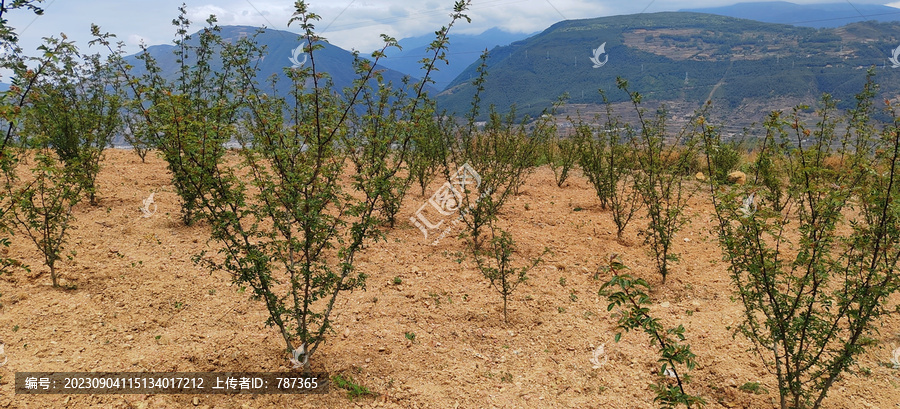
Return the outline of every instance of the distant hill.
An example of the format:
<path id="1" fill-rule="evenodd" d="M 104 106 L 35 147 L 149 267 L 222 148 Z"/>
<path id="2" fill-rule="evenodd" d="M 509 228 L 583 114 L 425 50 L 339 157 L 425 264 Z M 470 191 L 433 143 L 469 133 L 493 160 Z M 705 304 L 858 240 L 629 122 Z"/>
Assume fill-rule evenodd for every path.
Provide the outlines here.
<path id="1" fill-rule="evenodd" d="M 290 84 L 283 70 L 292 66 L 290 59 L 293 54 L 293 50 L 305 42 L 296 34 L 280 30 L 266 29 L 256 37 L 257 42 L 267 48 L 267 54 L 259 65 L 260 69 L 257 80 L 263 82 L 273 75 L 277 75 L 279 79 L 278 94 L 287 96 Z M 329 73 L 338 91 L 351 85 L 358 77 L 353 68 L 353 53 L 328 43 L 322 43 L 325 48 L 315 51 L 316 70 Z M 174 79 L 177 74 L 179 66 L 173 53 L 175 45 L 152 45 L 146 49 L 156 60 L 166 78 Z M 220 34 L 224 40 L 235 41 L 242 37 L 253 35 L 259 28 L 244 26 L 222 26 Z M 380 64 L 385 80 L 399 85 L 405 75 Z M 136 54 L 125 58 L 133 65 L 135 74 L 143 73 L 144 62 L 137 59 Z M 193 35 L 190 42 L 193 46 L 199 42 L 197 36 Z M 299 61 L 304 59 L 298 55 Z M 432 87 L 431 92 L 437 92 Z"/>
<path id="2" fill-rule="evenodd" d="M 441 62 L 437 65 L 438 71 L 432 73 L 431 77 L 435 82 L 434 86 L 439 89 L 443 89 L 448 85 L 467 67 L 477 60 L 484 50 L 506 45 L 533 35 L 527 34 L 508 33 L 497 28 L 492 28 L 478 35 L 458 34 L 451 34 L 447 58 L 450 64 L 445 64 Z M 398 41 L 403 50 L 392 49 L 387 52 L 388 58 L 383 61 L 384 66 L 415 77 L 419 77 L 423 75 L 421 60 L 426 57 L 431 58 L 433 53 L 427 53 L 427 48 L 436 37 L 432 34 L 422 36 L 405 38 Z"/>
<path id="3" fill-rule="evenodd" d="M 870 21 L 900 21 L 900 9 L 883 5 L 842 2 L 819 4 L 797 4 L 780 1 L 772 2 L 756 2 L 740 3 L 728 6 L 705 8 L 685 9 L 681 11 L 706 13 L 773 23 L 790 24 L 800 26 L 822 28 L 836 28 L 853 22 Z"/>
<path id="4" fill-rule="evenodd" d="M 488 61 L 488 75 L 481 98 L 484 107 L 494 104 L 503 111 L 514 103 L 521 114 L 538 115 L 562 94 L 569 93 L 571 104 L 598 104 L 597 90 L 603 88 L 613 101 L 623 101 L 627 96 L 616 89 L 616 77 L 629 79 L 631 89 L 645 94 L 649 101 L 684 101 L 695 107 L 710 97 L 718 106 L 737 112 L 745 106 L 770 107 L 777 98 L 814 102 L 824 92 L 832 93 L 847 104 L 862 87 L 867 67 L 878 65 L 877 79 L 884 95 L 895 97 L 900 89 L 900 68 L 892 68 L 887 59 L 900 44 L 900 23 L 856 23 L 835 29 L 819 29 L 767 23 L 708 14 L 684 12 L 664 12 L 558 22 L 538 35 L 493 50 Z M 440 107 L 456 113 L 467 112 L 474 90 L 471 81 L 477 73 L 473 63 L 438 98 Z M 598 61 L 604 64 L 596 69 L 591 59 L 602 44 Z"/>
<path id="5" fill-rule="evenodd" d="M 0 92 L 2 92 L 8 90 L 10 86 L 10 84 L 0 82 Z"/>

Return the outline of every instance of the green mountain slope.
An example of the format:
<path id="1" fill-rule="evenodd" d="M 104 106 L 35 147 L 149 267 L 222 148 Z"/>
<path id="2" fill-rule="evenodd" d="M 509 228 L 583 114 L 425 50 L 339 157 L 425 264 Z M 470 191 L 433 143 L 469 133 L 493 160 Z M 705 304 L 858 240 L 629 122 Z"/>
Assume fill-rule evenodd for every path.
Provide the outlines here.
<path id="1" fill-rule="evenodd" d="M 848 103 L 864 82 L 866 68 L 877 64 L 882 94 L 896 96 L 900 87 L 900 68 L 893 68 L 887 59 L 900 44 L 900 23 L 863 22 L 834 29 L 818 29 L 752 21 L 708 14 L 684 12 L 668 12 L 565 21 L 555 24 L 540 34 L 492 51 L 487 63 L 488 76 L 481 97 L 485 108 L 491 103 L 504 110 L 514 103 L 522 114 L 537 115 L 565 92 L 573 104 L 595 104 L 601 102 L 596 90 L 603 88 L 613 101 L 624 101 L 625 94 L 616 90 L 616 76 L 629 80 L 631 89 L 645 94 L 648 100 L 689 102 L 698 105 L 710 97 L 718 106 L 733 110 L 745 105 L 765 104 L 774 98 L 802 98 L 810 102 L 826 91 Z M 467 112 L 474 90 L 471 81 L 476 75 L 477 64 L 472 64 L 437 98 L 441 107 L 455 113 Z M 600 44 L 606 44 L 598 60 L 606 64 L 595 69 L 591 59 Z"/>
<path id="2" fill-rule="evenodd" d="M 529 37 L 534 34 L 527 34 L 509 33 L 497 28 L 492 28 L 478 35 L 462 34 L 451 34 L 447 52 L 447 63 L 441 62 L 435 66 L 439 69 L 431 74 L 436 89 L 443 89 L 449 84 L 468 66 L 478 59 L 479 55 L 486 49 L 492 49 L 497 46 L 504 45 Z M 427 48 L 434 39 L 433 34 L 401 39 L 398 43 L 404 48 L 400 50 L 392 48 L 387 51 L 388 58 L 384 59 L 382 65 L 412 76 L 419 76 L 423 74 L 421 59 L 431 58 L 433 53 L 429 53 Z"/>
<path id="3" fill-rule="evenodd" d="M 798 4 L 782 1 L 769 1 L 767 2 L 747 2 L 724 6 L 704 8 L 690 8 L 679 11 L 684 11 L 706 13 L 748 19 L 765 22 L 789 24 L 808 27 L 838 27 L 849 23 L 873 20 L 878 21 L 900 21 L 900 9 L 880 4 L 853 4 L 849 2 L 838 2 L 815 4 Z"/>

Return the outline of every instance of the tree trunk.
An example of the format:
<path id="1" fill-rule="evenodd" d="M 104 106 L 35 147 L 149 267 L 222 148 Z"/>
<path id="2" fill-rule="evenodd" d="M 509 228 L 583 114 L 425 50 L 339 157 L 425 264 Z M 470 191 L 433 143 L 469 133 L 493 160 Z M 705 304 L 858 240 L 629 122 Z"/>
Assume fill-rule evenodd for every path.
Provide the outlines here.
<path id="1" fill-rule="evenodd" d="M 55 268 L 53 264 L 51 264 L 50 266 L 49 264 L 52 282 L 52 286 L 55 288 L 59 287 L 56 273 Z"/>

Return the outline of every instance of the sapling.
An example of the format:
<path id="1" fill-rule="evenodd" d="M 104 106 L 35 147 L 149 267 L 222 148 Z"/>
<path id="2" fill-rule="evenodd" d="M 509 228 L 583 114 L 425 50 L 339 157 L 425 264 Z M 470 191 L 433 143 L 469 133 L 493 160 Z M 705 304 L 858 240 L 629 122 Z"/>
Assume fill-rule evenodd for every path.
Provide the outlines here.
<path id="1" fill-rule="evenodd" d="M 9 200 L 14 223 L 37 247 L 50 271 L 53 287 L 59 287 L 56 261 L 60 260 L 72 218 L 72 209 L 79 201 L 82 190 L 92 190 L 96 176 L 99 147 L 83 150 L 82 140 L 91 140 L 93 145 L 102 145 L 116 128 L 115 120 L 107 122 L 118 113 L 107 110 L 119 106 L 106 94 L 104 68 L 98 56 L 87 57 L 88 69 L 79 65 L 81 56 L 73 44 L 63 39 L 48 38 L 39 49 L 56 54 L 41 66 L 45 77 L 37 78 L 26 72 L 23 79 L 28 79 L 28 92 L 22 94 L 22 120 L 15 129 L 21 150 L 4 159 L 5 195 Z M 17 173 L 22 165 L 15 159 L 34 156 L 29 176 L 23 177 Z"/>
<path id="2" fill-rule="evenodd" d="M 449 120 L 433 116 L 424 118 L 422 122 L 418 124 L 416 132 L 412 136 L 412 148 L 409 154 L 408 165 L 410 177 L 414 179 L 420 188 L 421 196 L 425 196 L 427 186 L 434 180 L 443 163 L 446 156 L 446 147 L 442 135 L 449 125 Z"/>
<path id="3" fill-rule="evenodd" d="M 428 104 L 426 112 L 430 111 L 432 115 L 421 115 L 415 124 L 415 130 L 411 138 L 411 148 L 408 154 L 408 165 L 409 177 L 416 181 L 420 188 L 421 196 L 425 196 L 427 187 L 436 177 L 438 172 L 445 163 L 450 148 L 444 135 L 449 135 L 453 132 L 454 118 L 446 115 L 436 115 L 437 110 L 432 101 L 422 101 Z M 445 51 L 439 51 L 434 57 L 424 60 L 428 64 L 424 69 L 438 70 L 436 63 L 440 61 L 448 63 Z M 437 38 L 430 46 L 435 49 L 439 49 L 445 44 L 446 38 Z M 433 83 L 429 76 L 425 76 L 422 84 Z"/>
<path id="4" fill-rule="evenodd" d="M 780 143 L 786 139 L 784 128 L 778 125 L 780 118 L 780 114 L 776 115 L 768 115 L 764 123 L 766 133 L 756 153 L 756 159 L 750 164 L 752 179 L 757 187 L 756 192 L 761 198 L 769 203 L 774 211 L 781 212 L 784 208 L 785 203 L 784 199 L 785 179 L 783 172 L 786 155 L 785 149 Z M 712 142 L 704 142 L 708 145 L 718 144 L 718 133 L 705 132 L 706 135 L 712 135 Z"/>
<path id="5" fill-rule="evenodd" d="M 648 294 L 652 289 L 645 280 L 621 273 L 628 268 L 615 256 L 609 258 L 608 266 L 602 266 L 613 274 L 612 278 L 600 288 L 598 294 L 608 299 L 607 311 L 618 308 L 618 317 L 617 328 L 628 332 L 633 329 L 641 328 L 650 338 L 651 345 L 655 346 L 660 355 L 658 361 L 661 365 L 657 375 L 658 381 L 650 387 L 656 394 L 654 401 L 659 402 L 663 407 L 672 408 L 682 404 L 689 408 L 705 405 L 704 399 L 698 395 L 691 395 L 685 391 L 685 385 L 689 383 L 691 378 L 686 372 L 694 369 L 696 365 L 695 354 L 690 350 L 690 345 L 685 343 L 685 329 L 681 324 L 673 328 L 665 329 L 658 319 L 651 316 L 649 306 L 651 302 Z M 615 334 L 615 341 L 620 342 L 622 332 Z"/>
<path id="6" fill-rule="evenodd" d="M 1 2 L 0 9 L 0 78 L 7 73 L 12 73 L 11 78 L 2 80 L 10 84 L 8 89 L 0 93 L 0 149 L 0 170 L 4 177 L 7 188 L 17 183 L 18 178 L 17 169 L 19 161 L 18 151 L 14 145 L 23 139 L 19 134 L 31 93 L 38 81 L 42 80 L 44 73 L 49 65 L 53 64 L 57 55 L 64 48 L 70 45 L 64 41 L 59 41 L 53 49 L 44 48 L 41 56 L 30 59 L 30 63 L 26 63 L 29 59 L 18 45 L 18 33 L 9 23 L 7 13 L 19 9 L 26 9 L 37 15 L 43 15 L 43 10 L 40 6 L 41 0 L 19 0 L 12 2 Z M 15 199 L 9 195 L 9 189 L 2 189 L 0 193 L 0 230 L 4 235 L 12 233 L 13 220 L 11 211 L 15 205 Z M 8 256 L 7 248 L 11 243 L 9 238 L 3 236 L 0 241 L 4 249 L 0 260 L 0 273 L 5 272 L 9 273 L 8 267 L 26 267 L 19 261 Z"/>
<path id="7" fill-rule="evenodd" d="M 206 22 L 210 25 L 197 33 L 197 45 L 193 45 L 186 8 L 182 6 L 178 18 L 172 21 L 177 30 L 173 51 L 178 67 L 177 78 L 172 82 L 165 76 L 155 58 L 145 49 L 136 57 L 143 62 L 144 74 L 137 78 L 119 52 L 110 47 L 109 34 L 100 34 L 99 27 L 93 26 L 94 41 L 107 47 L 111 52 L 110 57 L 118 72 L 125 80 L 133 100 L 128 101 L 129 131 L 147 139 L 166 161 L 176 191 L 182 200 L 182 220 L 188 226 L 201 216 L 198 212 L 204 211 L 199 194 L 215 175 L 217 165 L 225 155 L 224 144 L 237 137 L 237 125 L 243 102 L 243 96 L 250 78 L 242 77 L 238 70 L 239 62 L 253 51 L 245 41 L 229 45 L 219 37 L 215 17 L 211 16 Z M 141 118 L 141 124 L 133 122 L 133 118 Z M 225 58 L 226 53 L 231 53 L 234 58 Z"/>
<path id="8" fill-rule="evenodd" d="M 253 148 L 244 140 L 241 153 L 253 176 L 251 180 L 259 189 L 259 207 L 250 207 L 248 216 L 273 225 L 261 250 L 271 256 L 265 260 L 230 251 L 227 258 L 242 265 L 232 269 L 253 286 L 255 293 L 267 301 L 272 323 L 280 329 L 289 348 L 296 348 L 295 365 L 306 366 L 330 327 L 330 315 L 339 292 L 364 287 L 366 274 L 354 270 L 355 255 L 371 240 L 379 236 L 376 226 L 382 222 L 374 213 L 387 195 L 398 188 L 398 176 L 411 145 L 412 132 L 401 127 L 431 115 L 422 82 L 405 89 L 389 90 L 379 81 L 379 91 L 369 91 L 378 61 L 384 55 L 383 50 L 373 54 L 374 61 L 358 59 L 356 66 L 360 78 L 342 98 L 330 90 L 331 86 L 316 70 L 316 50 L 322 47 L 312 25 L 318 16 L 309 12 L 303 2 L 298 2 L 292 22 L 298 21 L 308 45 L 309 67 L 288 72 L 294 87 L 290 100 L 268 97 L 253 90 L 248 97 L 247 127 L 253 138 Z M 389 127 L 374 115 L 382 113 L 377 104 L 362 104 L 362 118 L 371 122 L 367 124 L 349 122 L 360 98 L 366 95 L 386 95 L 396 125 Z M 457 2 L 451 25 L 441 29 L 432 51 L 435 57 L 425 62 L 427 74 L 435 59 L 446 51 L 446 35 L 455 21 L 465 17 L 466 2 Z M 368 160 L 355 162 L 357 170 L 351 177 L 354 195 L 344 189 L 340 183 L 346 161 L 356 153 L 359 146 Z M 219 239 L 241 247 L 245 241 L 228 232 L 242 229 L 227 219 L 228 212 L 215 211 L 220 218 L 215 224 L 224 230 Z M 280 297 L 273 288 L 276 270 L 286 276 L 291 284 L 286 295 Z M 352 139 L 348 129 L 361 129 L 357 140 Z M 376 144 L 393 145 L 393 150 L 375 148 Z M 397 45 L 393 39 L 385 37 L 386 47 Z M 248 266 L 253 273 L 248 276 L 242 266 Z M 303 89 L 306 82 L 311 83 L 311 90 Z"/>
<path id="9" fill-rule="evenodd" d="M 668 113 L 663 109 L 658 110 L 655 117 L 649 118 L 647 112 L 641 105 L 643 96 L 637 92 L 629 92 L 627 81 L 619 78 L 616 85 L 628 94 L 638 117 L 639 131 L 631 134 L 631 143 L 636 155 L 636 161 L 639 171 L 634 173 L 636 187 L 647 211 L 647 226 L 640 232 L 649 246 L 664 284 L 669 271 L 669 262 L 678 260 L 678 255 L 671 251 L 675 235 L 691 219 L 685 212 L 688 200 L 693 196 L 693 185 L 686 183 L 686 177 L 694 159 L 697 147 L 696 128 L 703 124 L 702 110 L 695 114 L 691 121 L 674 135 L 668 135 Z"/>
<path id="10" fill-rule="evenodd" d="M 527 175 L 533 171 L 540 153 L 544 141 L 529 132 L 526 125 L 528 118 L 518 122 L 514 106 L 505 116 L 498 112 L 492 105 L 489 110 L 488 120 L 482 129 L 478 129 L 475 121 L 479 113 L 479 96 L 486 74 L 487 52 L 482 55 L 478 69 L 479 75 L 474 81 L 476 92 L 472 104 L 472 109 L 467 116 L 467 124 L 455 128 L 446 138 L 448 148 L 446 163 L 443 169 L 447 180 L 454 183 L 450 174 L 463 164 L 471 166 L 480 177 L 479 192 L 469 191 L 470 185 L 463 185 L 463 191 L 460 195 L 460 218 L 466 225 L 469 237 L 475 247 L 480 248 L 483 243 L 484 228 L 495 221 L 499 213 L 510 196 L 516 193 L 525 182 Z"/>
<path id="11" fill-rule="evenodd" d="M 545 113 L 532 123 L 532 138 L 538 141 L 543 141 L 543 157 L 553 172 L 557 186 L 561 188 L 569 176 L 569 173 L 578 162 L 578 154 L 581 147 L 581 137 L 579 133 L 565 137 L 560 134 L 554 116 L 569 96 L 565 94 L 559 98 L 550 111 Z"/>
<path id="12" fill-rule="evenodd" d="M 33 166 L 31 170 L 31 178 L 20 180 L 8 178 L 6 182 L 6 192 L 13 201 L 12 214 L 16 225 L 34 244 L 41 253 L 50 272 L 53 287 L 59 287 L 56 263 L 60 258 L 73 217 L 72 212 L 73 206 L 78 203 L 83 185 L 75 173 L 57 159 L 45 140 L 44 145 L 34 152 Z"/>
<path id="13" fill-rule="evenodd" d="M 135 107 L 130 107 L 122 112 L 122 136 L 126 143 L 128 143 L 141 160 L 142 163 L 146 162 L 146 156 L 152 147 L 152 143 L 146 125 L 141 118 L 137 117 L 133 114 Z"/>
<path id="14" fill-rule="evenodd" d="M 737 167 L 740 162 L 740 157 L 742 150 L 740 141 L 731 140 L 727 141 L 719 140 L 714 145 L 704 146 L 704 154 L 709 156 L 710 160 L 709 177 L 714 179 L 718 183 L 724 183 L 728 182 L 728 174 Z M 769 154 L 765 141 L 763 142 L 762 149 L 765 155 Z"/>
<path id="15" fill-rule="evenodd" d="M 576 133 L 576 137 L 563 137 L 557 134 L 550 139 L 547 145 L 545 157 L 554 174 L 555 181 L 558 187 L 562 187 L 568 178 L 570 172 L 577 163 L 578 155 L 580 144 Z"/>
<path id="16" fill-rule="evenodd" d="M 31 99 L 32 120 L 45 136 L 58 157 L 65 163 L 71 173 L 78 176 L 92 205 L 97 205 L 96 180 L 101 168 L 100 163 L 104 150 L 111 145 L 112 138 L 120 129 L 120 110 L 122 106 L 119 94 L 111 90 L 118 81 L 111 69 L 98 54 L 82 55 L 72 43 L 48 37 L 44 50 L 56 49 L 54 63 L 48 65 L 43 78 L 35 84 L 35 94 Z"/>
<path id="17" fill-rule="evenodd" d="M 480 248 L 469 246 L 481 274 L 490 281 L 490 285 L 500 294 L 503 300 L 503 310 L 504 322 L 508 324 L 508 298 L 520 284 L 526 281 L 528 272 L 542 262 L 541 256 L 532 260 L 529 264 L 517 268 L 512 265 L 512 256 L 516 251 L 516 247 L 511 235 L 507 231 L 491 226 L 492 237 L 486 247 Z M 545 248 L 544 253 L 548 252 Z"/>
<path id="18" fill-rule="evenodd" d="M 376 68 L 386 49 L 397 45 L 395 40 L 384 35 L 385 48 L 372 54 L 372 59 L 354 58 L 357 79 L 343 94 L 336 92 L 329 78 L 318 66 L 319 51 L 324 47 L 313 25 L 320 17 L 309 10 L 305 2 L 297 1 L 291 24 L 298 22 L 309 63 L 300 68 L 286 69 L 291 91 L 287 97 L 269 94 L 256 79 L 263 53 L 250 36 L 231 43 L 220 40 L 214 26 L 201 33 L 201 49 L 216 49 L 223 67 L 213 75 L 209 68 L 212 58 L 187 75 L 205 75 L 221 81 L 236 80 L 224 90 L 200 88 L 213 93 L 183 93 L 178 87 L 148 91 L 150 107 L 145 121 L 163 137 L 163 149 L 171 167 L 182 172 L 180 191 L 195 202 L 194 215 L 204 217 L 221 257 L 196 256 L 194 260 L 230 273 L 235 283 L 252 290 L 253 298 L 263 301 L 269 313 L 266 323 L 278 329 L 295 368 L 309 369 L 310 361 L 331 327 L 331 315 L 339 293 L 364 288 L 367 275 L 354 267 L 358 252 L 383 235 L 377 228 L 387 220 L 377 216 L 380 208 L 405 182 L 397 178 L 404 166 L 413 135 L 405 126 L 431 115 L 423 82 L 395 87 L 381 81 Z M 456 2 L 452 23 L 438 31 L 434 55 L 439 56 L 445 52 L 449 28 L 464 15 L 468 2 Z M 230 161 L 222 160 L 221 143 L 232 134 L 241 146 Z M 153 111 L 168 108 L 182 116 L 174 118 Z M 166 83 L 151 75 L 149 85 Z M 388 112 L 393 124 L 376 116 Z M 179 24 L 179 33 L 186 32 L 186 21 Z M 272 77 L 269 83 L 274 90 L 279 78 Z M 193 113 L 185 109 L 192 104 L 200 105 Z M 428 73 L 435 57 L 425 62 Z"/>
<path id="19" fill-rule="evenodd" d="M 575 124 L 576 133 L 581 134 L 582 146 L 579 160 L 584 174 L 594 188 L 603 208 L 611 210 L 618 240 L 622 242 L 624 230 L 642 205 L 634 169 L 636 162 L 635 154 L 625 143 L 634 138 L 634 128 L 621 122 L 620 118 L 616 116 L 605 94 L 600 92 L 606 106 L 606 118 L 596 130 L 579 119 Z"/>
<path id="20" fill-rule="evenodd" d="M 468 139 L 466 162 L 472 166 L 481 178 L 481 183 L 477 195 L 467 191 L 462 195 L 461 206 L 461 218 L 468 228 L 470 237 L 475 247 L 479 249 L 482 244 L 483 228 L 494 222 L 508 199 L 525 181 L 525 176 L 534 165 L 534 156 L 538 150 L 539 142 L 529 137 L 523 125 L 514 123 L 515 114 L 514 110 L 504 117 L 492 109 L 485 130 L 477 132 Z"/>
<path id="21" fill-rule="evenodd" d="M 411 169 L 415 138 L 428 128 L 434 107 L 427 101 L 413 101 L 408 94 L 385 83 L 380 73 L 376 72 L 373 75 L 377 90 L 367 86 L 361 88 L 360 103 L 366 109 L 360 114 L 351 111 L 348 121 L 355 124 L 354 129 L 342 142 L 350 152 L 350 160 L 354 163 L 356 172 L 364 178 L 376 178 L 380 176 L 365 173 L 389 171 L 393 168 L 406 171 L 406 175 L 398 175 L 387 183 L 372 187 L 378 190 L 379 200 L 378 209 L 390 228 L 394 226 L 404 198 L 414 179 Z M 405 119 L 411 104 L 419 104 L 414 119 Z M 372 163 L 385 163 L 385 168 L 372 167 Z M 409 88 L 408 78 L 404 78 L 402 86 Z"/>
<path id="22" fill-rule="evenodd" d="M 116 37 L 112 34 L 106 33 L 100 33 L 100 27 L 92 24 L 91 31 L 95 39 L 89 42 L 90 45 L 99 44 L 107 48 L 110 53 L 106 66 L 107 72 L 123 77 L 126 81 L 117 80 L 111 81 L 111 89 L 123 108 L 119 110 L 120 133 L 125 142 L 131 146 L 142 162 L 146 162 L 146 156 L 159 137 L 150 133 L 156 128 L 151 127 L 145 119 L 149 119 L 150 111 L 146 111 L 140 94 L 149 90 L 139 88 L 140 82 L 130 77 L 129 72 L 135 68 L 122 57 L 126 54 L 124 42 L 119 41 L 114 49 L 111 45 L 110 38 Z"/>
<path id="23" fill-rule="evenodd" d="M 894 106 L 887 100 L 886 109 L 893 121 L 877 129 L 873 120 L 875 87 L 871 70 L 863 90 L 856 96 L 856 106 L 844 116 L 837 115 L 834 100 L 826 94 L 818 111 L 819 120 L 812 128 L 799 118 L 804 106 L 799 106 L 788 117 L 774 111 L 766 122 L 771 142 L 784 147 L 784 159 L 776 161 L 788 184 L 782 196 L 753 194 L 768 189 L 763 170 L 771 155 L 758 155 L 755 166 L 758 171 L 745 186 L 722 187 L 714 181 L 710 186 L 718 221 L 719 240 L 745 317 L 736 331 L 751 340 L 754 351 L 777 377 L 781 408 L 819 408 L 830 389 L 867 348 L 866 338 L 877 332 L 879 319 L 896 311 L 888 302 L 900 289 L 900 209 L 896 205 L 900 196 L 900 118 Z M 704 130 L 704 140 L 716 141 L 716 130 L 708 125 Z M 836 156 L 847 165 L 835 170 L 826 159 Z M 844 122 L 844 133 L 836 131 L 840 122 Z"/>

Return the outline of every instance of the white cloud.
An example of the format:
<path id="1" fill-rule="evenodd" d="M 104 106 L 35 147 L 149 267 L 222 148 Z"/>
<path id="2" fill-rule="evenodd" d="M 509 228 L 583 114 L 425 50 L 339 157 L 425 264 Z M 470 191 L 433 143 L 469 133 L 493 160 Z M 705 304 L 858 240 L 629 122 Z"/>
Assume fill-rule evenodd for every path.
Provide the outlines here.
<path id="1" fill-rule="evenodd" d="M 235 2 L 217 2 L 217 4 L 207 4 L 199 6 L 188 6 L 188 19 L 198 23 L 203 23 L 211 15 L 215 15 L 219 25 L 233 25 L 264 26 L 274 28 L 284 28 L 289 18 L 294 11 L 292 5 L 285 2 Z"/>
<path id="2" fill-rule="evenodd" d="M 136 34 L 132 34 L 127 36 L 127 40 L 125 42 L 127 46 L 141 46 L 139 45 L 144 44 L 151 45 L 147 43 L 147 39 L 142 36 Z"/>

